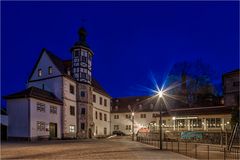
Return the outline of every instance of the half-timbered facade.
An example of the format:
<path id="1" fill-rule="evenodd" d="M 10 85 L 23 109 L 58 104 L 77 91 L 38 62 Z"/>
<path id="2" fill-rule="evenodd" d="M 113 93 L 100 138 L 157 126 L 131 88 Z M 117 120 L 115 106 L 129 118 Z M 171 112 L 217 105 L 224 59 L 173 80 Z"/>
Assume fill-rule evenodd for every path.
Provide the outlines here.
<path id="1" fill-rule="evenodd" d="M 106 136 L 110 134 L 110 102 L 111 98 L 107 92 L 100 86 L 96 80 L 92 78 L 92 61 L 93 53 L 86 41 L 86 36 L 87 34 L 83 27 L 79 29 L 79 40 L 75 43 L 71 49 L 71 60 L 63 60 L 54 54 L 47 50 L 43 49 L 29 77 L 26 90 L 6 96 L 4 97 L 7 101 L 7 108 L 9 108 L 9 121 L 10 119 L 8 134 L 10 138 L 18 138 L 35 139 L 44 137 L 59 138 L 91 138 L 94 136 Z M 57 105 L 49 104 L 50 99 L 52 103 L 52 98 L 47 95 L 50 94 L 58 101 Z M 24 125 L 23 129 L 19 129 L 18 118 L 22 120 Z M 103 99 L 100 101 L 92 101 L 96 95 L 99 99 Z M 44 111 L 39 111 L 38 113 L 40 103 Z M 37 91 L 33 98 L 32 96 L 32 90 Z M 99 115 L 97 120 L 94 116 L 97 111 Z M 52 110 L 57 110 L 53 117 Z M 17 134 L 23 130 L 24 134 Z M 38 133 L 38 127 L 41 128 Z M 21 104 L 17 102 L 21 100 Z M 56 108 L 51 107 L 56 105 Z M 58 118 L 53 119 L 54 116 Z M 20 114 L 17 113 L 21 110 Z"/>

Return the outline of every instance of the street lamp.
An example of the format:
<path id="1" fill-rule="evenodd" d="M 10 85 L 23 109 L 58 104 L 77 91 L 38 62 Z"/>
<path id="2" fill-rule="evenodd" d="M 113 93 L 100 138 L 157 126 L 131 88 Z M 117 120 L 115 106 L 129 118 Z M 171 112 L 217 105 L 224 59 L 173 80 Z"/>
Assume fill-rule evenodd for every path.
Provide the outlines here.
<path id="1" fill-rule="evenodd" d="M 134 112 L 132 112 L 132 141 L 134 141 Z"/>
<path id="2" fill-rule="evenodd" d="M 163 91 L 159 90 L 161 91 L 158 91 L 158 95 L 160 99 L 160 106 L 159 113 L 160 117 L 159 122 L 159 136 L 160 140 L 159 145 L 159 149 L 162 150 L 162 105 L 161 101 L 163 96 Z"/>

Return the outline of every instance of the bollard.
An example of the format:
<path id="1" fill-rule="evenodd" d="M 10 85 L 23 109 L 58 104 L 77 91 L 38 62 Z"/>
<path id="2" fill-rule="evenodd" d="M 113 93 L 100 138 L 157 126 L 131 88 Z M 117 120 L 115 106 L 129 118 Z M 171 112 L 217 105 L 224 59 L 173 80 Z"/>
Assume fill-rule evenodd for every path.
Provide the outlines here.
<path id="1" fill-rule="evenodd" d="M 172 142 L 172 153 L 173 151 L 173 140 Z"/>
<path id="2" fill-rule="evenodd" d="M 168 142 L 166 142 L 166 150 L 168 150 Z"/>

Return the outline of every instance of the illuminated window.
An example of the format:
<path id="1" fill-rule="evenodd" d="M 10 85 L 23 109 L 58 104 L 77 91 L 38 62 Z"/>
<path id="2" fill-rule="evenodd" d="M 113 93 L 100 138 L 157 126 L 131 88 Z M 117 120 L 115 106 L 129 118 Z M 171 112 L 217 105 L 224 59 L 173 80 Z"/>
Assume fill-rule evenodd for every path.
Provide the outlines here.
<path id="1" fill-rule="evenodd" d="M 75 126 L 74 125 L 70 125 L 69 127 L 69 131 L 70 133 L 74 133 L 75 131 Z"/>
<path id="2" fill-rule="evenodd" d="M 42 75 L 42 69 L 38 69 L 38 77 L 41 77 Z"/>
<path id="3" fill-rule="evenodd" d="M 52 66 L 49 66 L 48 69 L 48 73 L 50 76 L 53 72 L 53 70 Z"/>
<path id="4" fill-rule="evenodd" d="M 37 130 L 40 131 L 45 131 L 45 122 L 37 121 Z"/>

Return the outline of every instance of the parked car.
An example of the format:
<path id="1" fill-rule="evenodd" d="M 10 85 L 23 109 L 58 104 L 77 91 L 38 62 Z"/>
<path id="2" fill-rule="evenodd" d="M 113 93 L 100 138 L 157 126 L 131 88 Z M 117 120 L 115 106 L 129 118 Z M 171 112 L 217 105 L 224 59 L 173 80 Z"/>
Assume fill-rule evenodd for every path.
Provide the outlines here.
<path id="1" fill-rule="evenodd" d="M 121 136 L 125 136 L 126 134 L 124 132 L 120 131 L 113 131 L 113 135 Z"/>

